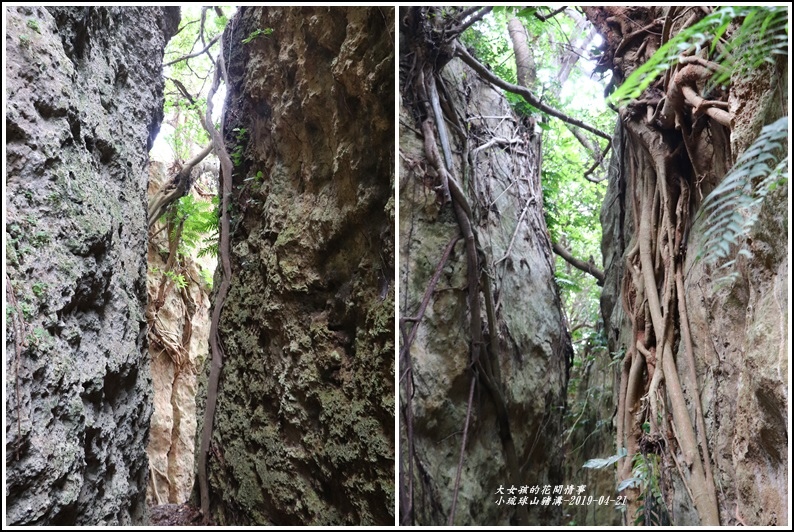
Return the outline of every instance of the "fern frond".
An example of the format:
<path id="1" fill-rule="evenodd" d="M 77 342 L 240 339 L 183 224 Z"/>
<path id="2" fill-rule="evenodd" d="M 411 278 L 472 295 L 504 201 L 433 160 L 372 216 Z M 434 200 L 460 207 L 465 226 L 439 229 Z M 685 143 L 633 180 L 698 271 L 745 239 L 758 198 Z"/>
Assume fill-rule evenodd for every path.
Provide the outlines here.
<path id="1" fill-rule="evenodd" d="M 714 85 L 724 84 L 732 74 L 740 75 L 757 68 L 764 62 L 774 62 L 776 55 L 786 55 L 788 51 L 788 12 L 786 6 L 736 6 L 721 8 L 677 34 L 655 52 L 653 56 L 633 72 L 610 97 L 611 102 L 620 106 L 640 96 L 644 90 L 669 68 L 677 63 L 680 54 L 693 46 L 698 50 L 711 41 L 710 52 L 714 51 L 732 21 L 742 18 L 744 22 L 731 36 L 716 62 L 725 68 L 719 69 L 712 81 Z"/>
<path id="2" fill-rule="evenodd" d="M 220 228 L 220 223 L 217 206 L 218 201 L 216 196 L 210 201 L 197 199 L 191 195 L 182 196 L 174 205 L 172 216 L 175 228 L 171 236 L 172 239 L 176 237 L 177 224 L 182 224 L 181 237 L 179 244 L 179 253 L 184 256 L 191 255 L 198 249 L 200 256 L 217 253 L 207 249 L 207 240 L 216 241 Z"/>
<path id="3" fill-rule="evenodd" d="M 198 250 L 197 257 L 201 258 L 206 256 L 217 257 L 219 256 L 219 250 L 217 238 L 214 239 L 216 240 L 206 239 L 203 242 L 203 247 Z"/>
<path id="4" fill-rule="evenodd" d="M 769 192 L 787 182 L 789 160 L 786 149 L 788 134 L 788 117 L 783 117 L 775 122 L 764 127 L 755 141 L 739 158 L 729 173 L 704 201 L 701 211 L 706 217 L 705 223 L 708 228 L 704 233 L 703 239 L 704 243 L 695 260 L 704 260 L 706 265 L 713 266 L 730 255 L 731 248 L 746 236 L 757 220 L 761 204 Z M 721 269 L 734 262 L 722 265 Z"/>
<path id="5" fill-rule="evenodd" d="M 740 28 L 725 45 L 725 50 L 716 61 L 728 68 L 721 73 L 717 73 L 712 83 L 719 85 L 727 83 L 732 71 L 737 75 L 741 76 L 752 70 L 757 69 L 762 63 L 767 62 L 774 63 L 776 55 L 788 55 L 788 12 L 785 6 L 770 6 L 762 9 L 757 8 L 747 13 Z"/>

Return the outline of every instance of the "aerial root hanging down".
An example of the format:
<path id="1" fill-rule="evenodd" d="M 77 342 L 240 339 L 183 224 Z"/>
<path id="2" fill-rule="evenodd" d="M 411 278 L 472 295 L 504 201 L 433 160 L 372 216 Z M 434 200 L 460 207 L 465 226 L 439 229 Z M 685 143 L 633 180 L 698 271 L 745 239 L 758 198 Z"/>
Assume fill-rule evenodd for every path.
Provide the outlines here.
<path id="1" fill-rule="evenodd" d="M 409 333 L 401 326 L 403 334 L 403 346 L 400 352 L 400 367 L 406 366 L 406 370 L 400 377 L 400 382 L 405 382 L 405 393 L 407 405 L 403 413 L 406 419 L 406 436 L 408 444 L 408 480 L 407 493 L 401 507 L 402 516 L 401 525 L 412 525 L 413 507 L 413 468 L 415 457 L 414 448 L 412 398 L 414 393 L 412 361 L 410 355 L 410 350 L 430 300 L 453 248 L 460 238 L 456 235 L 450 241 L 445 249 L 422 299 L 418 312 L 413 318 L 401 318 L 401 324 L 405 326 L 410 322 L 414 323 Z M 402 467 L 402 459 L 399 463 Z"/>
<path id="2" fill-rule="evenodd" d="M 488 329 L 491 333 L 491 353 L 484 346 L 480 293 L 491 294 L 488 276 L 480 277 L 480 251 L 472 222 L 472 210 L 459 182 L 451 172 L 453 166 L 449 139 L 436 85 L 436 74 L 432 68 L 426 65 L 420 68 L 414 82 L 414 89 L 418 100 L 424 104 L 423 114 L 427 117 L 422 125 L 426 157 L 441 179 L 444 192 L 448 190 L 454 213 L 464 240 L 467 269 L 467 284 L 470 320 L 469 331 L 471 336 L 470 351 L 470 362 L 474 375 L 485 388 L 494 402 L 509 480 L 519 486 L 521 482 L 520 471 L 505 401 L 501 391 L 502 385 L 499 373 L 498 351 L 493 350 L 498 344 L 492 298 L 485 303 L 492 309 L 488 314 Z M 453 523 L 459 480 L 456 480 L 453 496 L 453 502 L 448 521 L 449 525 Z M 528 515 L 525 507 L 518 507 L 517 512 L 518 524 L 528 524 Z M 448 119 L 454 124 L 457 120 L 451 101 L 446 101 L 446 108 L 453 113 Z M 467 414 L 464 424 L 464 433 L 467 434 L 470 411 L 467 405 Z M 459 461 L 459 471 L 462 466 L 465 440 L 461 448 L 461 457 Z M 439 144 L 444 152 L 443 159 L 438 150 Z M 470 386 L 470 397 L 473 391 Z"/>
<path id="3" fill-rule="evenodd" d="M 634 342 L 629 348 L 623 365 L 618 403 L 618 446 L 627 448 L 628 457 L 620 462 L 619 475 L 621 481 L 631 476 L 631 457 L 638 451 L 640 439 L 643 435 L 642 424 L 647 420 L 652 436 L 665 439 L 668 421 L 683 458 L 682 479 L 704 525 L 719 525 L 718 506 L 694 364 L 694 356 L 688 322 L 682 270 L 683 260 L 683 228 L 688 218 L 689 189 L 686 181 L 671 173 L 671 157 L 662 149 L 661 134 L 645 124 L 628 120 L 626 126 L 634 145 L 643 146 L 640 153 L 627 153 L 630 162 L 629 177 L 636 207 L 637 240 L 628 253 L 622 299 L 625 310 L 631 318 Z M 687 375 L 691 383 L 685 394 L 673 350 L 677 344 L 675 323 L 679 323 Z M 671 419 L 665 414 L 665 400 L 671 408 Z M 694 405 L 694 426 L 689 411 L 689 403 Z M 675 449 L 665 445 L 676 463 Z M 647 401 L 649 409 L 641 407 Z M 670 187 L 673 181 L 679 186 Z"/>

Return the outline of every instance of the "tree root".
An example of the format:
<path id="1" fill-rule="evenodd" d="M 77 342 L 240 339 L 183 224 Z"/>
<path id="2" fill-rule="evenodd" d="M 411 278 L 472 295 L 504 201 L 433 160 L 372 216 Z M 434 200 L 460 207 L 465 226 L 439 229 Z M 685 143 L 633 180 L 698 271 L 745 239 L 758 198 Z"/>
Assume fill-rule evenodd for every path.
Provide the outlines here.
<path id="1" fill-rule="evenodd" d="M 619 396 L 618 443 L 626 439 L 630 457 L 637 441 L 637 427 L 642 421 L 641 412 L 636 410 L 639 404 L 638 387 L 645 372 L 640 361 L 644 361 L 650 381 L 646 394 L 650 407 L 650 434 L 662 433 L 663 383 L 672 409 L 672 427 L 687 467 L 681 468 L 682 478 L 691 494 L 702 524 L 715 525 L 719 523 L 716 495 L 694 372 L 694 360 L 688 326 L 680 254 L 683 248 L 683 225 L 687 220 L 688 188 L 681 181 L 675 213 L 671 206 L 674 200 L 668 177 L 670 159 L 662 150 L 658 135 L 646 126 L 629 120 L 626 127 L 635 140 L 634 145 L 642 146 L 646 151 L 635 155 L 637 166 L 631 175 L 638 205 L 636 246 L 628 254 L 627 272 L 632 272 L 634 254 L 638 251 L 640 276 L 632 276 L 631 284 L 637 295 L 635 307 L 626 310 L 632 315 L 635 343 L 630 350 L 631 363 L 627 374 L 625 361 L 621 380 L 628 379 L 625 388 L 622 382 Z M 695 417 L 701 437 L 697 438 L 688 410 L 686 398 L 678 376 L 678 370 L 673 354 L 674 338 L 673 315 L 676 311 L 681 328 L 681 335 L 690 367 L 690 376 L 694 387 L 691 402 L 695 404 Z M 630 458 L 621 463 L 620 479 L 631 476 Z M 639 331 L 639 323 L 644 323 L 644 332 Z M 629 298 L 624 294 L 624 307 Z"/>
<path id="2" fill-rule="evenodd" d="M 480 264 L 477 239 L 472 222 L 472 210 L 463 190 L 451 172 L 452 158 L 440 105 L 434 105 L 438 100 L 434 70 L 426 64 L 415 79 L 414 88 L 420 102 L 424 102 L 425 119 L 422 124 L 424 139 L 425 154 L 430 164 L 448 187 L 453 210 L 465 242 L 471 342 L 470 347 L 471 366 L 491 396 L 496 408 L 497 419 L 509 477 L 514 484 L 521 484 L 520 472 L 505 401 L 501 391 L 501 379 L 498 375 L 498 356 L 496 352 L 488 353 L 484 347 L 480 297 L 480 290 L 490 294 L 487 277 L 481 285 L 480 276 Z M 518 507 L 517 513 L 518 524 L 525 524 L 529 521 L 525 507 Z M 488 321 L 492 342 L 496 342 L 498 335 L 494 323 Z M 444 156 L 439 155 L 433 123 L 439 137 Z M 454 522 L 454 507 L 449 517 L 449 522 Z M 493 302 L 491 297 L 487 304 L 493 309 Z M 462 467 L 463 453 L 459 467 Z"/>
<path id="3" fill-rule="evenodd" d="M 201 503 L 201 510 L 205 525 L 210 521 L 209 504 L 209 493 L 207 463 L 210 448 L 220 375 L 223 363 L 223 351 L 219 329 L 220 314 L 231 284 L 229 206 L 232 189 L 232 163 L 226 149 L 220 132 L 216 130 L 212 122 L 212 99 L 219 86 L 222 77 L 228 86 L 228 80 L 222 47 L 221 45 L 216 67 L 214 81 L 207 98 L 207 111 L 204 126 L 210 135 L 221 165 L 221 180 L 220 235 L 219 250 L 222 268 L 222 280 L 216 297 L 211 320 L 210 340 L 211 354 L 211 364 L 208 382 L 206 407 L 198 456 L 198 465 L 197 470 Z"/>
<path id="4" fill-rule="evenodd" d="M 456 473 L 456 478 L 453 492 L 453 496 L 448 523 L 448 526 L 453 526 L 459 490 L 461 474 L 464 461 L 465 451 L 467 440 L 470 419 L 475 387 L 476 379 L 475 375 L 472 375 L 471 380 L 467 405 L 467 410 L 465 419 L 461 446 L 460 457 Z"/>

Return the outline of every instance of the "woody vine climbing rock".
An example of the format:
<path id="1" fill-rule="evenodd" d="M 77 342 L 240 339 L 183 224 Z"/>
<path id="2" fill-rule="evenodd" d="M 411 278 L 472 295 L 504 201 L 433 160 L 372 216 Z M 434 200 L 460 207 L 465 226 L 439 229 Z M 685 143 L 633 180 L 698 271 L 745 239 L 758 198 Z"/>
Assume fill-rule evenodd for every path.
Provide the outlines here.
<path id="1" fill-rule="evenodd" d="M 530 515 L 524 507 L 496 506 L 490 497 L 501 484 L 555 484 L 562 480 L 561 451 L 541 441 L 559 434 L 571 347 L 554 282 L 552 250 L 541 209 L 539 137 L 532 120 L 517 116 L 503 97 L 454 54 L 454 23 L 445 43 L 441 17 L 430 16 L 427 8 L 405 8 L 401 12 L 400 197 L 401 352 L 401 447 L 400 468 L 401 524 L 437 524 L 498 523 L 545 524 L 559 522 L 562 514 L 549 506 L 540 514 Z M 476 138 L 516 139 L 513 146 L 478 149 Z M 537 303 L 530 307 L 523 302 L 531 297 Z"/>

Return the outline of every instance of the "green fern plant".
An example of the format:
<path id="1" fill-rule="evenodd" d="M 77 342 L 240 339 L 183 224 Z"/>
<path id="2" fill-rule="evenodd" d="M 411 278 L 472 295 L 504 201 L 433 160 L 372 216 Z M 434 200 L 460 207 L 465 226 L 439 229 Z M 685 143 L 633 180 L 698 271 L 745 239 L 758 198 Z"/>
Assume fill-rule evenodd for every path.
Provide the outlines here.
<path id="1" fill-rule="evenodd" d="M 720 65 L 711 81 L 712 85 L 725 84 L 733 74 L 741 76 L 767 62 L 775 62 L 776 56 L 788 54 L 788 9 L 784 6 L 734 6 L 720 8 L 690 27 L 680 32 L 663 45 L 649 60 L 631 74 L 610 97 L 612 102 L 620 105 L 640 96 L 643 91 L 678 60 L 679 55 L 693 46 L 698 50 L 710 43 L 709 56 L 719 49 L 715 62 Z M 768 193 L 788 180 L 788 157 L 786 153 L 786 143 L 788 132 L 788 117 L 784 117 L 764 128 L 754 143 L 742 154 L 731 171 L 706 199 L 698 216 L 705 214 L 708 228 L 704 235 L 704 243 L 696 258 L 711 266 L 729 257 L 731 250 L 756 222 L 760 205 Z M 729 27 L 738 20 L 742 22 L 727 41 L 722 40 Z M 734 259 L 719 268 L 729 270 L 734 266 Z M 741 249 L 740 254 L 748 255 L 749 251 Z M 732 277 L 726 275 L 720 282 Z"/>
<path id="2" fill-rule="evenodd" d="M 756 140 L 739 158 L 733 168 L 705 200 L 698 216 L 706 215 L 705 224 L 708 228 L 704 233 L 703 244 L 697 256 L 697 260 L 702 260 L 707 265 L 712 266 L 730 256 L 732 246 L 738 243 L 750 230 L 757 220 L 761 204 L 770 191 L 788 182 L 788 165 L 789 159 L 787 153 L 788 117 L 782 117 L 775 122 L 764 127 Z M 736 259 L 724 263 L 719 269 L 731 271 Z M 738 254 L 749 256 L 749 251 L 743 248 Z M 723 280 L 731 278 L 727 275 Z"/>
<path id="3" fill-rule="evenodd" d="M 184 275 L 177 273 L 172 270 L 164 272 L 164 274 L 168 279 L 172 281 L 177 288 L 182 289 L 187 287 L 187 281 Z"/>
<path id="4" fill-rule="evenodd" d="M 207 255 L 217 256 L 217 242 L 219 231 L 218 204 L 218 197 L 213 197 L 211 201 L 198 200 L 191 195 L 185 195 L 177 201 L 171 215 L 174 229 L 171 237 L 175 238 L 179 223 L 182 223 L 181 237 L 178 250 L 180 255 L 186 256 L 196 251 L 199 257 Z"/>
<path id="5" fill-rule="evenodd" d="M 637 488 L 641 491 L 637 499 L 639 504 L 632 523 L 636 526 L 656 526 L 669 524 L 669 518 L 661 487 L 661 461 L 659 455 L 651 453 L 635 453 L 632 462 L 632 477 L 626 479 L 619 485 L 618 490 L 620 492 L 627 488 Z"/>
<path id="6" fill-rule="evenodd" d="M 627 450 L 624 448 L 620 448 L 616 454 L 605 458 L 596 458 L 587 460 L 582 466 L 583 468 L 592 469 L 602 469 L 617 463 L 622 458 L 627 456 Z"/>
<path id="7" fill-rule="evenodd" d="M 698 50 L 710 43 L 710 53 L 714 52 L 731 23 L 736 20 L 743 19 L 742 24 L 722 46 L 722 50 L 715 61 L 723 67 L 716 74 L 711 83 L 717 85 L 725 83 L 733 73 L 740 75 L 757 68 L 764 62 L 774 62 L 777 55 L 788 55 L 788 12 L 786 6 L 735 6 L 721 8 L 677 34 L 667 42 L 647 61 L 633 72 L 609 98 L 613 104 L 622 105 L 637 97 L 661 75 L 678 61 L 679 55 L 693 46 Z"/>
<path id="8" fill-rule="evenodd" d="M 236 145 L 230 154 L 230 157 L 235 167 L 239 167 L 243 160 L 243 154 L 245 145 L 247 138 L 247 128 L 234 128 L 233 131 L 235 133 Z"/>
<path id="9" fill-rule="evenodd" d="M 788 9 L 784 6 L 770 6 L 766 7 L 752 6 L 723 7 L 718 13 L 722 16 L 721 24 L 715 33 L 712 51 L 717 41 L 724 33 L 732 20 L 743 16 L 742 26 L 724 44 L 724 50 L 717 59 L 717 62 L 727 68 L 716 73 L 712 81 L 716 86 L 728 82 L 732 72 L 740 76 L 759 67 L 765 62 L 773 63 L 778 55 L 786 56 L 788 52 Z"/>
<path id="10" fill-rule="evenodd" d="M 248 44 L 254 40 L 261 36 L 269 36 L 274 32 L 274 28 L 258 28 L 250 33 L 247 37 L 240 41 L 244 44 Z"/>

